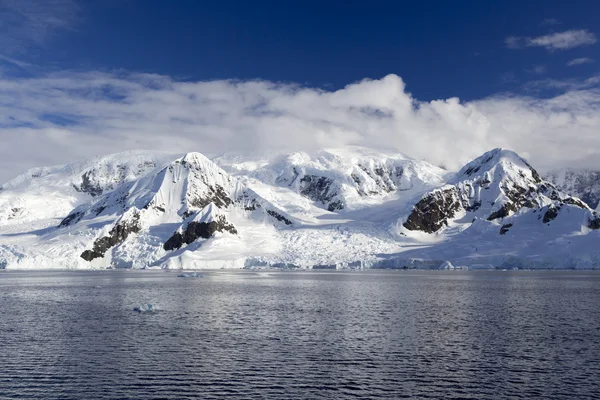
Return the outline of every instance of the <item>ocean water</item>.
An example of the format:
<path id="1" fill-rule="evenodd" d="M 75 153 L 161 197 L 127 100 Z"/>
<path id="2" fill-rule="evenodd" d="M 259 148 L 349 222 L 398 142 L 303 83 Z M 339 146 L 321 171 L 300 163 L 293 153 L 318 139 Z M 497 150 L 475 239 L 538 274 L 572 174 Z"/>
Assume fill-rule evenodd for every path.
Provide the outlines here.
<path id="1" fill-rule="evenodd" d="M 456 398 L 488 399 L 507 398 L 587 399 L 600 397 L 600 272 L 500 271 L 467 272 L 451 271 L 373 271 L 353 272 L 219 271 L 203 273 L 199 278 L 181 278 L 176 272 L 109 271 L 101 272 L 0 272 L 0 399 L 144 399 L 227 398 L 231 399 Z M 153 304 L 152 312 L 133 311 L 144 304 Z"/>

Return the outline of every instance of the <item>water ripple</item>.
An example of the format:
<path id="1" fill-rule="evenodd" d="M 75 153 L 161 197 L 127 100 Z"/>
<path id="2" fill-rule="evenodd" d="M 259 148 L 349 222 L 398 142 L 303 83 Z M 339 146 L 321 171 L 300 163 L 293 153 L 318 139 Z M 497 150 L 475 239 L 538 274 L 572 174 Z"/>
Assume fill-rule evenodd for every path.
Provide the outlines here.
<path id="1" fill-rule="evenodd" d="M 361 273 L 283 272 L 260 274 L 249 272 L 211 272 L 196 280 L 179 280 L 176 273 L 116 271 L 112 273 L 0 273 L 0 346 L 0 399 L 175 399 L 262 398 L 310 399 L 419 398 L 423 399 L 570 398 L 600 398 L 600 274 L 588 272 L 401 272 L 373 271 Z M 157 304 L 161 313 L 138 313 L 131 311 L 138 304 Z"/>

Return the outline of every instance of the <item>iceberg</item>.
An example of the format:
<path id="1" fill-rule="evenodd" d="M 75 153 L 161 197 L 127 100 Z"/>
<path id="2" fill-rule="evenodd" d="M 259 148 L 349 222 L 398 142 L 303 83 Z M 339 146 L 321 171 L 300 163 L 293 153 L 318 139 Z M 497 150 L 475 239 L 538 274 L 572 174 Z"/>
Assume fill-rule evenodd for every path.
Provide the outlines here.
<path id="1" fill-rule="evenodd" d="M 454 270 L 456 269 L 454 265 L 449 261 L 444 261 L 438 268 L 438 270 Z"/>
<path id="2" fill-rule="evenodd" d="M 133 310 L 139 313 L 151 313 L 159 311 L 158 307 L 155 304 L 149 303 L 145 304 L 141 304 L 133 308 Z"/>

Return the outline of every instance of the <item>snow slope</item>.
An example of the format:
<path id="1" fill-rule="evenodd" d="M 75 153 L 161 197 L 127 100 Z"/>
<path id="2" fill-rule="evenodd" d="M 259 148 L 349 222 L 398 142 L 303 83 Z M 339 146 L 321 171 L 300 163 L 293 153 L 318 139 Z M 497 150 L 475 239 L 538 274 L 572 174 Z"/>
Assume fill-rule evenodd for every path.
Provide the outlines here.
<path id="1" fill-rule="evenodd" d="M 251 158 L 229 153 L 212 161 L 199 153 L 173 156 L 143 152 L 120 153 L 66 166 L 34 169 L 4 184 L 0 193 L 0 268 L 26 269 L 49 268 L 225 268 L 262 267 L 340 268 L 346 267 L 413 268 L 467 267 L 474 268 L 600 268 L 600 253 L 597 249 L 600 219 L 588 205 L 546 181 L 520 156 L 503 148 L 489 151 L 453 173 L 400 154 L 388 154 L 360 148 L 326 150 L 313 154 L 304 153 L 278 154 Z"/>

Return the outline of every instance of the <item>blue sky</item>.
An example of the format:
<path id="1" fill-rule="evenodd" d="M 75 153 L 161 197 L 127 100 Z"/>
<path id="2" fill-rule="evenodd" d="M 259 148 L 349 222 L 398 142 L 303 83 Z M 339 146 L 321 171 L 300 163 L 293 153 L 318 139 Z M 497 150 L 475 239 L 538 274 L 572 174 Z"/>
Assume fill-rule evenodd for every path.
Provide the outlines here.
<path id="1" fill-rule="evenodd" d="M 192 0 L 110 0 L 106 1 L 57 1 L 62 7 L 37 16 L 63 20 L 63 25 L 49 29 L 45 38 L 27 48 L 16 49 L 6 55 L 47 68 L 70 69 L 122 69 L 170 75 L 184 80 L 253 79 L 293 82 L 328 88 L 339 88 L 366 77 L 379 78 L 391 73 L 401 76 L 408 84 L 408 90 L 420 99 L 427 100 L 456 96 L 465 100 L 483 97 L 501 91 L 519 91 L 526 82 L 543 79 L 583 78 L 598 71 L 599 47 L 588 41 L 563 49 L 550 49 L 543 46 L 527 46 L 512 50 L 505 41 L 510 37 L 533 38 L 568 31 L 587 30 L 594 38 L 599 25 L 600 1 L 503 1 L 499 2 L 463 1 L 400 2 L 396 1 L 231 1 L 207 2 Z M 591 61 L 570 66 L 569 62 L 578 59 Z M 39 26 L 21 27 L 34 33 Z M 2 33 L 11 35 L 10 24 Z"/>
<path id="2" fill-rule="evenodd" d="M 162 147 L 175 152 L 202 143 L 198 151 L 217 153 L 224 151 L 255 151 L 258 142 L 261 150 L 305 150 L 345 144 L 374 144 L 454 167 L 492 146 L 509 147 L 548 167 L 575 163 L 595 167 L 598 105 L 600 101 L 599 1 L 440 1 L 418 2 L 378 1 L 230 1 L 210 2 L 187 0 L 0 0 L 0 159 L 14 160 L 0 167 L 0 180 L 39 163 L 57 163 L 121 149 Z M 41 144 L 52 151 L 20 154 L 17 150 Z M 568 136 L 575 131 L 580 139 L 576 144 Z M 314 107 L 332 111 L 320 115 Z M 423 144 L 413 143 L 418 136 Z"/>

